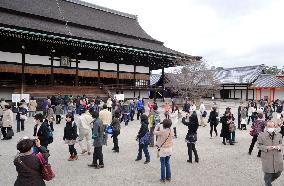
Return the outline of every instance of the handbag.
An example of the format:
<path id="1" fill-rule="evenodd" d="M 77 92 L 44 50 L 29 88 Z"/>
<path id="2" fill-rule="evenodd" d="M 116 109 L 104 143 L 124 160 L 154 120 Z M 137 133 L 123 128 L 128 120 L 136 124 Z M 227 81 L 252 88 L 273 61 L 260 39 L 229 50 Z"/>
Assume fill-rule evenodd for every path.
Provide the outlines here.
<path id="1" fill-rule="evenodd" d="M 22 114 L 20 114 L 20 120 L 27 120 L 27 116 Z"/>
<path id="2" fill-rule="evenodd" d="M 12 128 L 9 128 L 7 129 L 6 138 L 12 138 L 13 135 L 14 137 L 14 132 Z"/>
<path id="3" fill-rule="evenodd" d="M 41 164 L 41 174 L 44 180 L 48 181 L 52 180 L 55 176 L 55 174 L 52 169 L 50 164 L 46 162 L 42 154 L 40 153 L 36 154 L 36 155 L 39 160 Z"/>
<path id="4" fill-rule="evenodd" d="M 193 143 L 197 141 L 197 134 L 196 133 L 192 134 L 189 134 L 189 132 L 186 136 L 186 140 L 191 143 Z"/>
<path id="5" fill-rule="evenodd" d="M 157 148 L 157 158 L 161 157 L 160 156 L 160 154 L 159 153 L 163 145 L 165 144 L 169 137 L 171 133 L 171 130 L 170 130 L 168 135 L 166 139 L 161 145 L 160 148 L 158 145 Z"/>

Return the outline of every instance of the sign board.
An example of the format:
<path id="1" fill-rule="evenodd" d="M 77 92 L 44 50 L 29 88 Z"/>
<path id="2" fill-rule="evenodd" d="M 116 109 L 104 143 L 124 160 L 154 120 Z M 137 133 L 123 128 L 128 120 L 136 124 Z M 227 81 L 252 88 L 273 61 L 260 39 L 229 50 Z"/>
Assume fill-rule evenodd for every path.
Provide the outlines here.
<path id="1" fill-rule="evenodd" d="M 69 57 L 65 56 L 61 56 L 60 62 L 60 66 L 69 67 L 71 66 Z"/>
<path id="2" fill-rule="evenodd" d="M 24 99 L 26 103 L 29 103 L 30 98 L 30 94 L 12 94 L 12 102 L 17 102 L 15 103 L 22 101 L 20 100 Z"/>
<path id="3" fill-rule="evenodd" d="M 124 94 L 115 94 L 114 97 L 114 99 L 119 100 L 125 101 L 124 100 Z"/>

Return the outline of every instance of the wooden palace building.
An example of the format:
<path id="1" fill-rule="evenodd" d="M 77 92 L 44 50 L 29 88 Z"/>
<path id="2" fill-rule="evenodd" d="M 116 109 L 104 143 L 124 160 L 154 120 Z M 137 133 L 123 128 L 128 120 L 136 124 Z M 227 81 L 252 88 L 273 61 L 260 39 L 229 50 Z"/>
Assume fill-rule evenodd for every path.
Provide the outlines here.
<path id="1" fill-rule="evenodd" d="M 77 0 L 0 0 L 0 97 L 10 98 L 12 93 L 29 93 L 35 96 L 43 96 L 55 94 L 76 94 L 98 95 L 102 96 L 113 93 L 124 93 L 126 97 L 147 97 L 147 92 L 149 88 L 151 70 L 162 69 L 172 66 L 177 58 L 196 58 L 170 49 L 164 46 L 162 42 L 154 39 L 143 30 L 139 24 L 136 16 L 109 9 Z"/>

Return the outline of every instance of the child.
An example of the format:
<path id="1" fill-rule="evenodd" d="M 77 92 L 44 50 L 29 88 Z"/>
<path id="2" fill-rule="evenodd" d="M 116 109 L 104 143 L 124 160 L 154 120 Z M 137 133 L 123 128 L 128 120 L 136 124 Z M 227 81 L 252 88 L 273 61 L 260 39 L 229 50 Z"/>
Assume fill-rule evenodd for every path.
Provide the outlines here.
<path id="1" fill-rule="evenodd" d="M 74 121 L 74 117 L 71 112 L 66 115 L 66 125 L 64 129 L 64 133 L 63 140 L 65 140 L 65 143 L 69 145 L 70 158 L 69 156 L 68 161 L 71 161 L 78 160 L 77 152 L 74 146 L 76 142 L 76 138 L 78 137 L 77 130 L 77 126 L 75 122 Z"/>
<path id="2" fill-rule="evenodd" d="M 54 111 L 54 112 L 56 116 L 56 124 L 60 124 L 61 120 L 61 116 L 63 113 L 62 105 L 60 104 L 59 104 L 55 106 Z"/>

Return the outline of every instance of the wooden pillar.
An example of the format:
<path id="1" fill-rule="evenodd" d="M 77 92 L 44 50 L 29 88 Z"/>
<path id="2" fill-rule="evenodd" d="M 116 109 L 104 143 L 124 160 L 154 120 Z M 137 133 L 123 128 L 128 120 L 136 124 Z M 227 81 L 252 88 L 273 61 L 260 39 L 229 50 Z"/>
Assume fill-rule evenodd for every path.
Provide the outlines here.
<path id="1" fill-rule="evenodd" d="M 118 88 L 119 80 L 119 63 L 117 63 L 117 75 L 116 84 Z"/>
<path id="2" fill-rule="evenodd" d="M 256 90 L 252 89 L 253 93 L 253 101 L 255 98 L 255 91 Z"/>
<path id="3" fill-rule="evenodd" d="M 248 101 L 248 86 L 250 85 L 247 85 L 246 90 L 246 101 Z"/>
<path id="4" fill-rule="evenodd" d="M 101 72 L 100 74 L 101 71 L 101 65 L 99 64 L 101 64 L 99 60 L 98 63 L 98 81 L 97 81 L 99 85 L 100 83 Z"/>
<path id="5" fill-rule="evenodd" d="M 235 95 L 236 91 L 235 86 L 234 84 L 234 100 L 236 98 Z"/>
<path id="6" fill-rule="evenodd" d="M 243 94 L 242 96 L 243 92 L 241 88 L 241 99 L 243 98 Z"/>
<path id="7" fill-rule="evenodd" d="M 79 84 L 78 70 L 78 64 L 79 62 L 77 54 L 76 56 L 76 69 L 75 82 L 75 86 L 78 86 Z"/>
<path id="8" fill-rule="evenodd" d="M 258 88 L 256 88 L 256 101 L 258 101 Z"/>
<path id="9" fill-rule="evenodd" d="M 54 83 L 54 67 L 53 69 L 54 63 L 54 59 L 53 52 L 51 52 L 51 59 L 50 57 L 51 61 L 51 72 L 50 79 L 50 83 L 53 87 Z"/>
<path id="10" fill-rule="evenodd" d="M 262 88 L 259 89 L 260 93 L 260 98 L 259 98 L 261 101 L 262 97 Z"/>
<path id="11" fill-rule="evenodd" d="M 134 64 L 134 73 L 133 78 L 134 76 L 133 80 L 134 78 L 134 88 L 136 85 L 136 64 Z M 135 91 L 134 93 L 134 98 L 135 96 Z"/>
<path id="12" fill-rule="evenodd" d="M 21 68 L 22 66 L 21 71 L 21 94 L 25 93 L 24 92 L 25 82 L 25 46 L 22 46 L 23 51 L 22 52 L 22 64 Z"/>
<path id="13" fill-rule="evenodd" d="M 165 76 L 164 71 L 164 65 L 162 68 L 162 97 L 163 103 L 165 101 L 164 96 L 165 88 L 164 81 L 165 77 L 163 76 Z"/>

